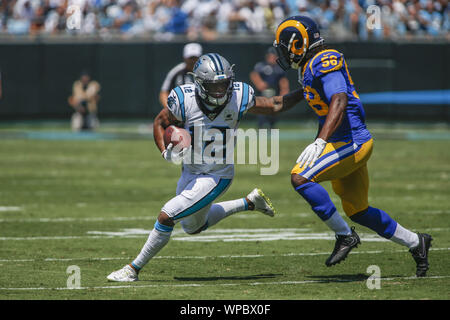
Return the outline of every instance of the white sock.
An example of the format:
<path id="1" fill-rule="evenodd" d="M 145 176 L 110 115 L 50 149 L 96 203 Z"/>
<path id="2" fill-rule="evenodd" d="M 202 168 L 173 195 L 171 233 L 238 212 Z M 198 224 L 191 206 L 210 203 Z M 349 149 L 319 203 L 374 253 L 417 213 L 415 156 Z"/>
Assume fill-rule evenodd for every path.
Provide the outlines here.
<path id="1" fill-rule="evenodd" d="M 155 228 L 151 231 L 147 240 L 140 253 L 137 257 L 132 263 L 133 267 L 137 267 L 140 269 L 146 265 L 150 259 L 154 256 L 167 244 L 169 240 L 171 235 L 171 231 L 165 231 L 167 232 L 156 230 Z"/>
<path id="2" fill-rule="evenodd" d="M 395 231 L 393 235 L 390 239 L 390 240 L 401 245 L 407 246 L 408 248 L 412 248 L 418 246 L 419 244 L 419 239 L 417 234 L 408 230 L 403 227 L 398 223 Z"/>
<path id="3" fill-rule="evenodd" d="M 348 225 L 338 212 L 339 211 L 335 211 L 330 218 L 325 221 L 324 221 L 330 229 L 334 231 L 337 235 L 349 235 L 352 233 Z"/>
<path id="4" fill-rule="evenodd" d="M 237 212 L 248 210 L 248 205 L 245 198 L 240 199 L 228 201 L 217 203 L 212 205 L 207 215 L 207 219 L 208 227 L 210 227 L 216 224 L 221 220 Z"/>

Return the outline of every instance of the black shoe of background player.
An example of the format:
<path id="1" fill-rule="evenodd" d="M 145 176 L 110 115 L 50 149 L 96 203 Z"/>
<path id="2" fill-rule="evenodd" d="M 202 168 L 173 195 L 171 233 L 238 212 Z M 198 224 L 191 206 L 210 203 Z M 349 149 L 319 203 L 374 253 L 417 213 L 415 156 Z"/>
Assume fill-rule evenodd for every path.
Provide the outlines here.
<path id="1" fill-rule="evenodd" d="M 338 263 L 346 259 L 347 256 L 352 249 L 357 247 L 358 244 L 360 244 L 360 239 L 357 233 L 355 231 L 353 226 L 351 229 L 352 232 L 351 235 L 336 235 L 336 241 L 334 249 L 332 253 L 326 261 L 325 264 L 329 267 Z"/>
<path id="2" fill-rule="evenodd" d="M 424 234 L 418 233 L 419 241 L 419 245 L 414 248 L 409 250 L 416 263 L 416 277 L 422 277 L 426 276 L 426 273 L 429 268 L 428 257 L 428 252 L 431 245 L 432 237 L 428 234 Z"/>

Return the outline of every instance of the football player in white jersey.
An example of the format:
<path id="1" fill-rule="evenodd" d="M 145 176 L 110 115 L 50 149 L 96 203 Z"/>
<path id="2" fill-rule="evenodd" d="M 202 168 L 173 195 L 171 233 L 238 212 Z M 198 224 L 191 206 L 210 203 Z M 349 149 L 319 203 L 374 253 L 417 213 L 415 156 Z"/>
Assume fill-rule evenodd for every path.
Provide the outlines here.
<path id="1" fill-rule="evenodd" d="M 255 97 L 253 88 L 245 83 L 234 81 L 233 66 L 223 57 L 215 53 L 209 53 L 200 57 L 193 70 L 195 83 L 178 86 L 171 91 L 167 105 L 154 120 L 154 136 L 155 142 L 164 159 L 170 162 L 178 162 L 183 159 L 183 170 L 177 186 L 176 195 L 164 205 L 144 246 L 136 259 L 119 270 L 111 273 L 106 279 L 119 282 L 137 281 L 139 272 L 169 241 L 174 226 L 178 221 L 187 234 L 197 234 L 216 224 L 221 220 L 237 212 L 249 210 L 257 210 L 269 216 L 274 216 L 275 211 L 270 201 L 260 189 L 256 188 L 246 196 L 239 199 L 216 203 L 212 203 L 227 190 L 231 184 L 234 174 L 234 164 L 218 161 L 211 163 L 204 158 L 196 159 L 196 141 L 200 141 L 200 154 L 204 155 L 206 145 L 215 141 L 206 141 L 203 132 L 210 130 L 224 133 L 222 146 L 227 147 L 225 140 L 235 138 L 226 134 L 227 129 L 232 131 L 237 128 L 241 119 L 246 112 L 258 114 L 274 114 L 289 109 L 303 98 L 301 90 L 294 91 L 286 95 L 269 98 L 263 97 Z M 171 144 L 166 148 L 163 137 L 165 128 L 171 125 L 183 127 L 191 133 L 194 148 L 175 151 Z M 226 150 L 217 150 L 217 144 L 212 154 L 220 151 L 221 156 L 226 154 Z"/>

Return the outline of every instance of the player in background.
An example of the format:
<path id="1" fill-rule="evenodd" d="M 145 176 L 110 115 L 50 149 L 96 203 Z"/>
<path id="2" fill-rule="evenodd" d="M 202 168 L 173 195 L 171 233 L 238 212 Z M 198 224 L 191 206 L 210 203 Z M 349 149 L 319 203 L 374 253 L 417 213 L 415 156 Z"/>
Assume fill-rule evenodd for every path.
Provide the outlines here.
<path id="1" fill-rule="evenodd" d="M 198 59 L 202 54 L 202 46 L 197 43 L 189 43 L 184 46 L 183 51 L 183 61 L 172 68 L 168 73 L 162 85 L 159 96 L 159 101 L 163 107 L 167 107 L 167 99 L 171 90 L 178 86 L 189 83 L 193 83 L 194 79 L 190 73 L 192 72 L 194 66 Z"/>
<path id="2" fill-rule="evenodd" d="M 91 130 L 99 127 L 99 121 L 97 115 L 98 107 L 98 103 L 100 99 L 100 93 L 101 87 L 99 83 L 91 78 L 90 73 L 83 69 L 80 78 L 73 83 L 72 94 L 68 99 L 68 103 L 74 110 L 71 120 L 71 126 L 73 131 L 86 130 Z"/>
<path id="3" fill-rule="evenodd" d="M 154 120 L 154 140 L 164 159 L 170 162 L 177 162 L 186 155 L 186 148 L 177 152 L 169 145 L 166 149 L 163 137 L 165 128 L 171 125 L 181 126 L 191 133 L 193 146 L 199 142 L 203 146 L 202 155 L 211 141 L 198 134 L 199 130 L 222 129 L 236 130 L 242 118 L 247 111 L 256 114 L 273 114 L 289 108 L 302 99 L 302 91 L 298 90 L 281 97 L 255 97 L 253 88 L 245 83 L 234 81 L 233 66 L 223 57 L 215 53 L 209 53 L 200 57 L 193 71 L 195 84 L 186 84 L 174 88 L 169 95 L 167 105 Z M 110 274 L 107 278 L 112 281 L 137 281 L 139 272 L 168 242 L 175 224 L 179 221 L 186 234 L 197 234 L 213 226 L 223 219 L 238 211 L 257 210 L 269 216 L 274 216 L 274 209 L 269 200 L 257 187 L 246 196 L 235 200 L 212 203 L 228 189 L 234 176 L 234 165 L 229 163 L 208 163 L 204 158 L 199 162 L 187 161 L 184 157 L 182 174 L 177 185 L 176 196 L 164 205 L 150 234 L 147 241 L 136 259 L 121 269 Z M 222 141 L 235 138 L 225 134 Z M 227 154 L 222 150 L 221 155 Z"/>
<path id="4" fill-rule="evenodd" d="M 360 243 L 359 235 L 349 227 L 337 211 L 327 192 L 319 183 L 331 180 L 333 190 L 341 199 L 343 208 L 347 216 L 353 221 L 371 229 L 381 236 L 394 242 L 408 247 L 416 263 L 416 276 L 425 276 L 428 269 L 428 251 L 431 245 L 432 237 L 427 234 L 415 233 L 403 227 L 383 210 L 369 206 L 368 199 L 369 180 L 367 162 L 372 152 L 373 140 L 365 124 L 365 113 L 342 53 L 324 46 L 324 41 L 315 22 L 310 18 L 303 16 L 294 16 L 283 21 L 277 28 L 274 44 L 278 52 L 280 66 L 286 70 L 291 68 L 298 70 L 299 80 L 303 87 L 304 97 L 317 116 L 319 124 L 319 132 L 314 142 L 307 146 L 298 158 L 291 172 L 291 182 L 296 191 L 311 205 L 312 209 L 336 234 L 335 248 L 325 263 L 331 266 L 344 260 L 350 251 Z"/>
<path id="5" fill-rule="evenodd" d="M 259 90 L 260 95 L 267 97 L 278 96 L 283 96 L 289 92 L 289 82 L 286 76 L 286 72 L 277 63 L 277 56 L 275 48 L 272 45 L 267 51 L 265 55 L 265 60 L 257 63 L 250 74 L 250 78 L 258 93 Z M 274 116 L 258 115 L 258 127 L 261 128 L 267 123 L 271 129 L 275 127 L 276 117 Z"/>

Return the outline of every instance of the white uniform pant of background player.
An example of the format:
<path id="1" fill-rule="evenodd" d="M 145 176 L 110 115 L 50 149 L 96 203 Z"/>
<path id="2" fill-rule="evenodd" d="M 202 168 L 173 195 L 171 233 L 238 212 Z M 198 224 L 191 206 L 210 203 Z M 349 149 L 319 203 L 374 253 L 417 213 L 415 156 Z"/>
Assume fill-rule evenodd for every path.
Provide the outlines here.
<path id="1" fill-rule="evenodd" d="M 226 191 L 231 184 L 232 179 L 227 179 L 208 174 L 193 174 L 184 169 L 178 182 L 176 192 L 177 196 L 168 201 L 161 210 L 172 218 L 174 223 L 180 222 L 183 229 L 186 233 L 194 233 L 203 227 L 207 229 L 207 215 L 214 201 Z"/>

